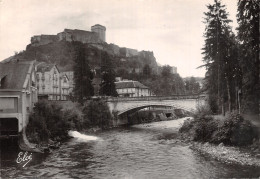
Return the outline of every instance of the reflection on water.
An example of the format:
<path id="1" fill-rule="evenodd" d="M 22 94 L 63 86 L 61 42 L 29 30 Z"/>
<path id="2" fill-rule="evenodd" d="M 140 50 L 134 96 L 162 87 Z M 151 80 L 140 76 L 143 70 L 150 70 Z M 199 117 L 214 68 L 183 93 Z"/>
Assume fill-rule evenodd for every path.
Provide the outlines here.
<path id="1" fill-rule="evenodd" d="M 63 144 L 61 148 L 48 155 L 38 154 L 33 154 L 33 161 L 23 168 L 15 163 L 16 153 L 8 159 L 1 157 L 2 165 L 2 178 L 8 178 L 18 177 L 21 178 L 35 177 L 56 178 L 131 178 L 135 179 L 144 178 L 199 178 L 242 177 L 256 177 L 260 176 L 260 169 L 252 167 L 244 167 L 236 165 L 229 165 L 218 162 L 206 156 L 203 156 L 190 149 L 188 145 L 176 139 L 177 127 L 183 120 L 176 120 L 174 121 L 167 121 L 141 125 L 137 125 L 129 128 L 120 128 L 104 131 L 96 134 L 96 138 L 93 136 L 88 136 L 75 132 L 71 135 L 79 136 Z M 78 140 L 82 137 L 87 139 L 83 141 Z M 103 140 L 88 140 L 89 139 L 101 139 Z"/>

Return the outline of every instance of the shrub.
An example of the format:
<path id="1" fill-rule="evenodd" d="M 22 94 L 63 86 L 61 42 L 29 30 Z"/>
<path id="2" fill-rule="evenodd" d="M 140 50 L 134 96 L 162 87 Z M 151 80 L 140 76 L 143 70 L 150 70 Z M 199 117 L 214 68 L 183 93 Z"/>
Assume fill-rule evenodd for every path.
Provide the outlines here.
<path id="1" fill-rule="evenodd" d="M 109 110 L 108 106 L 104 101 L 100 99 L 95 99 L 97 100 L 91 100 L 86 103 L 83 108 L 84 119 L 83 123 L 85 128 L 87 126 L 94 127 L 98 127 L 105 128 L 110 126 L 112 122 L 112 116 Z"/>
<path id="2" fill-rule="evenodd" d="M 231 145 L 242 146 L 252 144 L 254 138 L 258 138 L 258 134 L 255 129 L 255 128 L 251 123 L 250 121 L 246 120 L 240 115 L 236 113 L 232 113 L 226 118 L 224 120 L 219 126 L 218 129 L 214 134 L 212 138 L 212 142 L 217 143 L 221 143 L 221 142 L 227 145 Z"/>
<path id="3" fill-rule="evenodd" d="M 211 138 L 213 134 L 217 129 L 218 124 L 217 121 L 210 116 L 206 116 L 195 120 L 194 131 L 195 131 L 194 140 L 197 141 L 208 142 Z"/>
<path id="4" fill-rule="evenodd" d="M 184 121 L 183 125 L 180 127 L 179 132 L 184 133 L 188 133 L 193 127 L 195 123 L 193 119 L 188 118 L 188 119 Z"/>
<path id="5" fill-rule="evenodd" d="M 57 137 L 62 139 L 67 137 L 67 131 L 71 129 L 75 126 L 79 124 L 75 123 L 77 116 L 74 115 L 72 111 L 66 110 L 65 112 L 63 111 L 61 106 L 56 103 L 51 102 L 43 100 L 35 104 L 35 107 L 33 113 L 31 113 L 29 119 L 29 123 L 27 127 L 27 131 L 28 137 L 33 142 L 37 142 L 46 141 L 50 138 L 53 139 L 57 138 Z"/>
<path id="6" fill-rule="evenodd" d="M 196 107 L 196 110 L 194 114 L 193 115 L 194 119 L 200 118 L 204 118 L 206 116 L 212 115 L 212 112 L 209 105 L 205 104 L 206 105 L 200 105 Z"/>

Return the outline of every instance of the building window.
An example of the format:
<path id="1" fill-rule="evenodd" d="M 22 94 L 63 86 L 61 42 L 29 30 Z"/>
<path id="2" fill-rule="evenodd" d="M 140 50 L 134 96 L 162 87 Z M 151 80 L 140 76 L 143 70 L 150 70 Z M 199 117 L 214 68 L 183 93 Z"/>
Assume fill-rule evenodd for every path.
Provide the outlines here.
<path id="1" fill-rule="evenodd" d="M 39 74 L 36 74 L 36 78 L 38 82 L 40 79 Z"/>

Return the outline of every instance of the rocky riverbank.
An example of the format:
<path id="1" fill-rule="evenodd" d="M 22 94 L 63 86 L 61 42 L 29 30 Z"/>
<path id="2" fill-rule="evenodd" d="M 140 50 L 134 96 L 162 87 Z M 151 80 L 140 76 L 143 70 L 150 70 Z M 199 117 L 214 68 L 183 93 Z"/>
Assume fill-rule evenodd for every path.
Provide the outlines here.
<path id="1" fill-rule="evenodd" d="M 230 146 L 224 146 L 223 143 L 216 145 L 208 143 L 192 142 L 191 148 L 203 154 L 208 155 L 217 160 L 222 162 L 236 164 L 240 164 L 246 166 L 253 166 L 260 167 L 260 153 L 259 146 L 256 146 L 259 141 L 249 147 L 243 148 L 234 147 Z"/>

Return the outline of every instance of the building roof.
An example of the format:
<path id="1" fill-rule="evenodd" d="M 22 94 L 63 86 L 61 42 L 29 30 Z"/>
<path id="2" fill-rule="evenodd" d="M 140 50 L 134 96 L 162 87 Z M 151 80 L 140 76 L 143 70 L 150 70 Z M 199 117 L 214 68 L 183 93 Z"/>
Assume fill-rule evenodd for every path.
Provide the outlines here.
<path id="1" fill-rule="evenodd" d="M 98 24 L 94 24 L 96 25 L 91 26 L 91 28 L 96 27 L 102 27 L 105 31 L 106 29 L 106 27 L 102 25 Z"/>
<path id="2" fill-rule="evenodd" d="M 30 67 L 32 64 L 33 63 L 24 62 L 21 62 L 17 63 L 4 63 L 6 64 L 0 63 L 0 74 L 1 84 L 0 89 L 23 89 L 25 81 L 26 81 L 27 74 L 30 73 Z"/>
<path id="3" fill-rule="evenodd" d="M 116 89 L 133 88 L 136 88 L 149 89 L 148 87 L 144 85 L 137 81 L 121 81 L 119 82 L 115 82 L 116 86 Z"/>
<path id="4" fill-rule="evenodd" d="M 59 70 L 55 64 L 50 64 L 43 62 L 41 64 L 40 62 L 37 66 L 37 72 L 48 72 L 54 67 L 56 67 L 58 71 L 59 71 Z"/>

